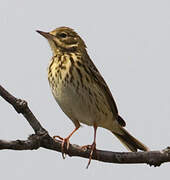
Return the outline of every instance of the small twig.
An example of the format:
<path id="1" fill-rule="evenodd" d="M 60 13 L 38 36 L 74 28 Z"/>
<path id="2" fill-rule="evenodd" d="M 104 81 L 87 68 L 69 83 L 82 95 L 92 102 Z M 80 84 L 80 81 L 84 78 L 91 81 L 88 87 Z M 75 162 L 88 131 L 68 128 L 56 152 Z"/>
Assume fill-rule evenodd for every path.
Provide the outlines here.
<path id="1" fill-rule="evenodd" d="M 16 111 L 24 116 L 31 126 L 35 132 L 36 133 L 30 136 L 29 136 L 27 140 L 22 140 L 10 141 L 0 140 L 0 150 L 8 149 L 15 150 L 30 150 L 37 149 L 41 147 L 51 150 L 61 152 L 61 142 L 59 141 L 54 141 L 52 137 L 49 136 L 48 132 L 44 129 L 40 123 L 33 114 L 28 106 L 26 101 L 18 99 L 12 95 L 1 86 L 0 87 L 0 96 L 13 106 Z M 161 151 L 138 152 L 114 152 L 98 150 L 96 152 L 93 156 L 92 159 L 98 160 L 103 162 L 124 164 L 145 163 L 150 165 L 159 166 L 163 163 L 166 162 L 170 162 L 170 149 L 169 147 Z M 85 150 L 82 150 L 81 146 L 75 145 L 71 145 L 70 143 L 69 149 L 64 152 L 70 156 L 77 156 L 85 158 L 89 158 L 90 151 L 89 149 Z"/>

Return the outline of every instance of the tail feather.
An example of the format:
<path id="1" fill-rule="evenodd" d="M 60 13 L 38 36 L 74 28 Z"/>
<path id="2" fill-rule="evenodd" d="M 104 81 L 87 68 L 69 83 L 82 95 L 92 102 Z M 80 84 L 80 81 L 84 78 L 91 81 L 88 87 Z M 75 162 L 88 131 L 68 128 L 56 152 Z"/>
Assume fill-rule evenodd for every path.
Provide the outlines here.
<path id="1" fill-rule="evenodd" d="M 142 143 L 134 137 L 127 132 L 124 128 L 120 126 L 120 133 L 117 133 L 113 132 L 113 134 L 124 144 L 127 149 L 133 152 L 137 152 L 138 148 L 140 150 L 146 151 L 149 151 L 149 148 Z"/>

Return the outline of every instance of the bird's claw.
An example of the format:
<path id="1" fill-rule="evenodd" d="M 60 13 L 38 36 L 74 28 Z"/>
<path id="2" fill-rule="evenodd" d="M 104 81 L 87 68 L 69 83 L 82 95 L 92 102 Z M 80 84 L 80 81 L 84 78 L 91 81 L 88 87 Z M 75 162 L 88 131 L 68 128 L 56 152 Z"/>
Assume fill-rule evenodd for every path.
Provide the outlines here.
<path id="1" fill-rule="evenodd" d="M 96 144 L 94 141 L 92 145 L 85 145 L 81 147 L 82 150 L 86 150 L 90 149 L 90 151 L 89 160 L 87 165 L 86 168 L 88 168 L 91 162 L 92 157 L 94 152 L 96 152 Z"/>
<path id="2" fill-rule="evenodd" d="M 66 157 L 66 155 L 64 151 L 65 144 L 66 146 L 66 150 L 70 149 L 69 148 L 70 142 L 69 141 L 69 137 L 63 138 L 59 136 L 53 136 L 54 141 L 56 141 L 56 139 L 57 137 L 60 141 L 61 139 L 61 150 L 63 159 L 67 158 Z"/>

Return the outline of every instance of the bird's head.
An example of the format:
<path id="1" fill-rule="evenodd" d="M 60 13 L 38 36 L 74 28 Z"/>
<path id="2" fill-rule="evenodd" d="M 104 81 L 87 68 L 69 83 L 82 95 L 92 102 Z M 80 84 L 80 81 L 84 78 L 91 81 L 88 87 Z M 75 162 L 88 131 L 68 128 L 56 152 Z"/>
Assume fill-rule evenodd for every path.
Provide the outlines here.
<path id="1" fill-rule="evenodd" d="M 45 32 L 37 30 L 37 32 L 43 36 L 48 40 L 50 45 L 54 55 L 55 54 L 56 54 L 58 50 L 67 51 L 71 51 L 82 50 L 86 48 L 86 46 L 84 42 L 81 38 L 73 29 L 66 27 L 60 27 L 50 32 Z"/>

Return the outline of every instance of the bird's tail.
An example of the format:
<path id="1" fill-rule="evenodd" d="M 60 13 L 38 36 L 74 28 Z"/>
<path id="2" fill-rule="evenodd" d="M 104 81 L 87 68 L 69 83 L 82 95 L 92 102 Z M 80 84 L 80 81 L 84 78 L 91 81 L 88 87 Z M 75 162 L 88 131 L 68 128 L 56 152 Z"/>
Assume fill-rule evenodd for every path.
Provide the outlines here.
<path id="1" fill-rule="evenodd" d="M 127 149 L 133 152 L 136 152 L 139 148 L 139 150 L 148 151 L 149 151 L 149 148 L 142 143 L 134 137 L 123 128 L 124 127 L 119 126 L 120 128 L 119 132 L 121 133 L 113 132 L 112 132 L 123 144 Z"/>

